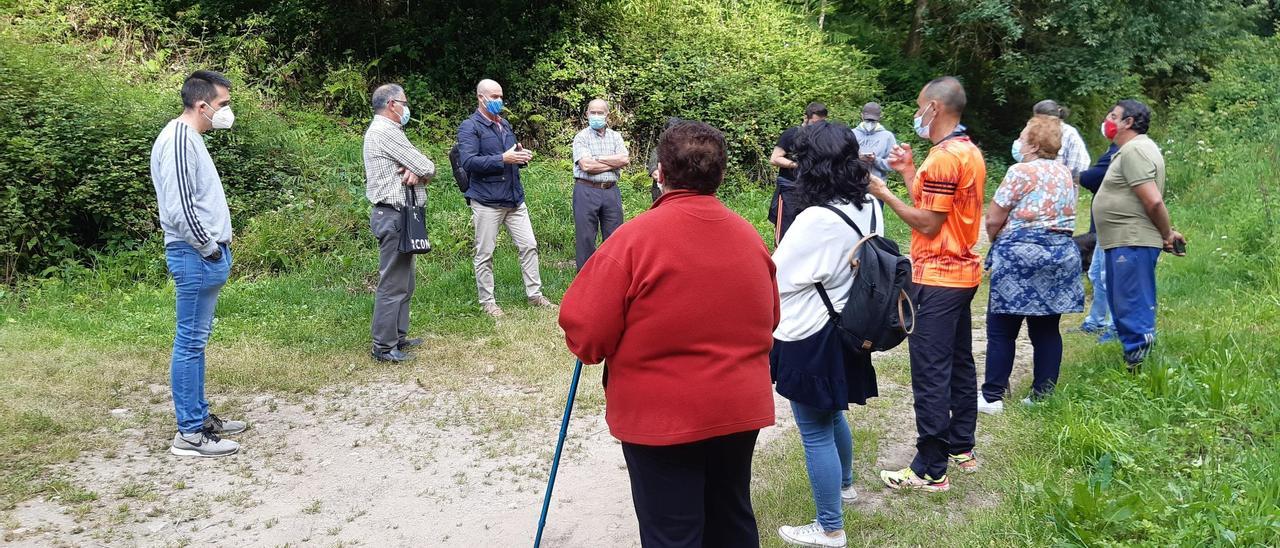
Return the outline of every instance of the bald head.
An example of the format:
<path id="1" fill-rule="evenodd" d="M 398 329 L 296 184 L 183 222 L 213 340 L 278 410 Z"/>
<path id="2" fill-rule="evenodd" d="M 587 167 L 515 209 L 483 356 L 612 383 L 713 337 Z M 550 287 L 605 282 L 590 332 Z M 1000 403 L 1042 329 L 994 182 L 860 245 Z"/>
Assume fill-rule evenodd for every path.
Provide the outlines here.
<path id="1" fill-rule="evenodd" d="M 502 89 L 499 83 L 491 79 L 483 79 L 477 84 L 476 89 L 477 95 L 488 95 L 496 93 L 500 96 L 502 92 Z"/>
<path id="2" fill-rule="evenodd" d="M 959 80 L 950 76 L 945 76 L 931 81 L 921 90 L 921 99 L 925 102 L 936 102 L 939 108 L 948 113 L 957 116 L 962 114 L 967 104 L 967 99 L 965 91 Z"/>
<path id="3" fill-rule="evenodd" d="M 609 112 L 609 105 L 607 101 L 597 98 L 589 102 L 586 112 L 588 116 L 595 115 L 607 115 Z"/>

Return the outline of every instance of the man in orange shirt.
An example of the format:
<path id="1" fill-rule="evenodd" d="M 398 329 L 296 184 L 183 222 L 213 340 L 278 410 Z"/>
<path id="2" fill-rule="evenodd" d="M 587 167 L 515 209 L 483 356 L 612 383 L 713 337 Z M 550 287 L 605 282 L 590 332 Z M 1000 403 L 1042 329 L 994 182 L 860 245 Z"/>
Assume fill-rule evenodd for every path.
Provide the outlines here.
<path id="1" fill-rule="evenodd" d="M 972 143 L 960 122 L 966 103 L 966 93 L 957 78 L 943 76 L 928 83 L 919 94 L 914 124 L 916 133 L 934 145 L 918 170 L 908 143 L 894 148 L 887 163 L 902 176 L 915 206 L 908 205 L 887 188 L 884 181 L 873 177 L 870 190 L 912 228 L 911 254 L 917 314 L 909 346 L 917 432 L 917 455 L 908 469 L 881 471 L 881 480 L 891 488 L 942 491 L 949 490 L 948 461 L 967 471 L 976 471 L 978 464 L 973 452 L 977 415 L 976 369 L 972 349 L 970 305 L 982 278 L 981 258 L 972 251 L 979 235 L 986 170 L 982 152 Z"/>

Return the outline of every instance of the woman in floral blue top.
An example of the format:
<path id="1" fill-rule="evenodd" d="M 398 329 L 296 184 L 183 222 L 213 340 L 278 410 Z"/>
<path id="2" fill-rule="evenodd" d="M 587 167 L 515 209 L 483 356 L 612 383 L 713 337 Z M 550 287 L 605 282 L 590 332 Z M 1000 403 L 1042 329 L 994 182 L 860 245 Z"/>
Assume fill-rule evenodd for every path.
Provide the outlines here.
<path id="1" fill-rule="evenodd" d="M 1059 325 L 1061 314 L 1082 311 L 1084 298 L 1079 251 L 1071 238 L 1075 226 L 1077 191 L 1070 170 L 1056 160 L 1061 144 L 1061 121 L 1055 117 L 1038 115 L 1030 120 L 1020 135 L 1022 162 L 1011 166 L 996 192 L 987 212 L 986 226 L 993 243 L 986 261 L 990 276 L 990 297 L 987 316 L 988 331 L 986 376 L 978 402 L 980 412 L 997 413 L 1001 411 L 1014 360 L 1015 340 L 1025 320 L 1034 351 L 1032 396 L 1023 401 L 1028 404 L 1051 394 L 1059 374 L 1063 349 Z"/>

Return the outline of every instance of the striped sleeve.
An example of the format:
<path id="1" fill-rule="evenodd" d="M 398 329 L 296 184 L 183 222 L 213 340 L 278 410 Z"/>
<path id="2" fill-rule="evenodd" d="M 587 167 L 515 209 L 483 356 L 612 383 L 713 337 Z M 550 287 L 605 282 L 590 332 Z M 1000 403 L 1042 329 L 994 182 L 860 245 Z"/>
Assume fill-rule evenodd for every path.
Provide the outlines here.
<path id="1" fill-rule="evenodd" d="M 184 240 L 195 248 L 204 256 L 212 254 L 216 249 L 218 244 L 209 235 L 200 219 L 200 213 L 195 205 L 198 195 L 197 158 L 190 141 L 192 137 L 190 128 L 184 124 L 177 124 L 175 132 L 173 151 L 176 188 L 172 190 L 177 193 L 179 214 L 174 216 L 178 224 L 178 229 Z"/>
<path id="2" fill-rule="evenodd" d="M 918 208 L 943 213 L 950 212 L 953 208 L 953 201 L 954 197 L 960 189 L 961 179 L 959 160 L 955 155 L 948 153 L 944 150 L 938 150 L 930 155 L 917 173 L 917 183 L 920 187 Z"/>

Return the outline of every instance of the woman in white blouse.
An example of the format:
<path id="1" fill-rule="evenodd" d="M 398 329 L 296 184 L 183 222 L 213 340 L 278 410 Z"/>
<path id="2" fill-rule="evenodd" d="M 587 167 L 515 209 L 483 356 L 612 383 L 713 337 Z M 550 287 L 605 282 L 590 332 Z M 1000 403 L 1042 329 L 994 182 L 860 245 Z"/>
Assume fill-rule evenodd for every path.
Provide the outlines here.
<path id="1" fill-rule="evenodd" d="M 781 304 L 781 321 L 774 334 L 775 341 L 770 361 L 777 392 L 789 399 L 804 446 L 811 487 L 817 509 L 817 519 L 808 525 L 780 527 L 779 536 L 792 545 L 844 547 L 847 543 L 842 520 L 842 505 L 856 501 L 852 471 L 852 436 L 844 415 L 849 403 L 863 404 L 878 393 L 869 355 L 845 353 L 817 285 L 824 288 L 837 312 L 842 311 L 854 278 L 848 259 L 855 244 L 864 236 L 883 233 L 882 207 L 868 193 L 869 169 L 860 161 L 857 139 L 847 126 L 823 121 L 803 128 L 797 138 L 795 154 L 798 164 L 797 186 L 802 209 L 774 253 Z"/>

